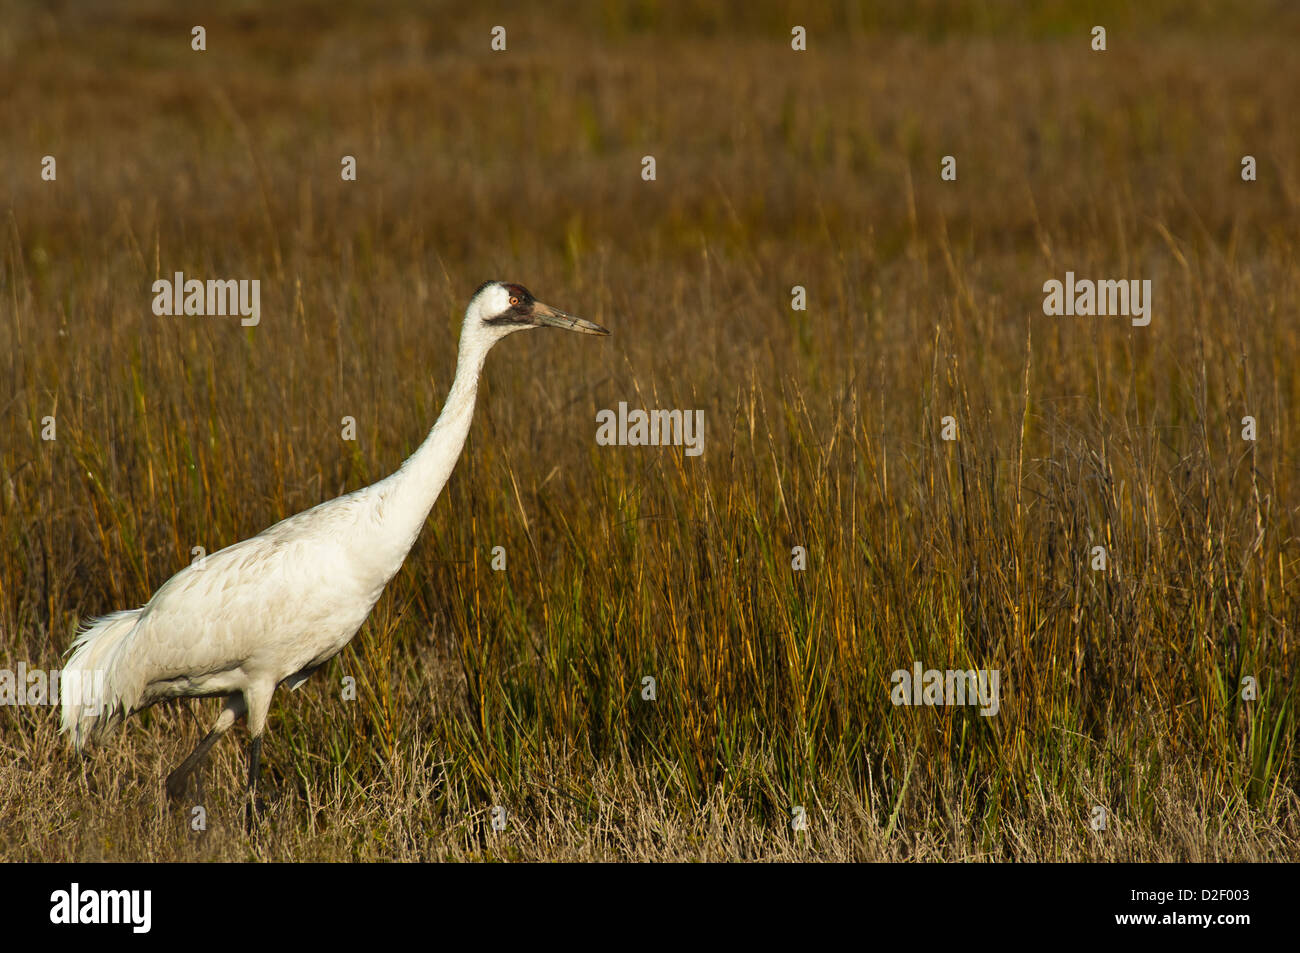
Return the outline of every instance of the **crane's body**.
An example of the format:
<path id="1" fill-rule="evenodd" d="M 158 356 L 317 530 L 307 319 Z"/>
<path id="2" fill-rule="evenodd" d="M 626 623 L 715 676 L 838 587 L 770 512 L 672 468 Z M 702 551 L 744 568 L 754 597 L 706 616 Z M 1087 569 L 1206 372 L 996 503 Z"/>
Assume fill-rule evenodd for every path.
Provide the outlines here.
<path id="1" fill-rule="evenodd" d="M 68 727 L 79 745 L 84 734 L 158 701 L 178 697 L 208 697 L 242 693 L 250 715 L 250 726 L 259 725 L 273 689 L 282 681 L 294 682 L 339 652 L 355 634 L 402 561 L 377 557 L 365 543 L 383 532 L 373 515 L 378 508 L 373 486 L 292 516 L 258 535 L 236 543 L 175 574 L 141 608 L 113 614 L 84 632 L 86 655 L 69 664 L 105 672 L 107 720 L 88 715 L 71 720 Z M 191 610 L 205 606 L 199 617 Z"/>
<path id="2" fill-rule="evenodd" d="M 256 785 L 260 743 L 273 692 L 282 682 L 294 689 L 350 642 L 405 559 L 461 453 L 472 419 L 479 375 L 492 344 L 514 331 L 546 324 L 597 335 L 608 331 L 537 302 L 522 286 L 490 281 L 477 291 L 466 310 L 454 383 L 437 422 L 416 452 L 392 475 L 374 484 L 317 505 L 204 558 L 171 576 L 142 608 L 109 614 L 89 624 L 77 637 L 62 681 L 104 685 L 104 698 L 75 697 L 64 687 L 62 726 L 79 749 L 94 735 L 155 702 L 180 697 L 224 697 L 227 701 L 212 731 L 168 779 L 168 792 L 179 798 L 189 777 L 221 735 L 245 714 L 251 737 L 249 787 Z"/>

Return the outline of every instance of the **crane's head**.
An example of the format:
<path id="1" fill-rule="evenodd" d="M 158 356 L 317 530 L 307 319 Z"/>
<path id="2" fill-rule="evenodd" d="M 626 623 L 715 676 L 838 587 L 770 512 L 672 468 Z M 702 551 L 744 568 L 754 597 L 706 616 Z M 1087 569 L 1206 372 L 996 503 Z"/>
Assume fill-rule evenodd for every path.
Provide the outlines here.
<path id="1" fill-rule="evenodd" d="M 543 326 L 552 326 L 588 334 L 607 335 L 609 331 L 594 323 L 551 307 L 535 299 L 527 289 L 518 284 L 496 281 L 489 281 L 480 286 L 474 294 L 466 311 L 465 332 L 488 335 L 493 341 L 516 331 Z"/>

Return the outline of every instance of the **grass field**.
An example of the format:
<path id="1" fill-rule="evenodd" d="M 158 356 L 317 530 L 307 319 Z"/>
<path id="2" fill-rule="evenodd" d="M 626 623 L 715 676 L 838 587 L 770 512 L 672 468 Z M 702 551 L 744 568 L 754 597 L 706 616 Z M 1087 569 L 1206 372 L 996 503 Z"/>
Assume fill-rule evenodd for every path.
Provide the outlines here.
<path id="1" fill-rule="evenodd" d="M 549 331 L 513 337 L 490 356 L 467 450 L 412 553 L 352 645 L 296 693 L 278 692 L 267 734 L 261 833 L 242 829 L 243 729 L 222 742 L 204 776 L 207 831 L 168 807 L 161 782 L 216 716 L 216 701 L 154 707 L 78 759 L 48 705 L 0 705 L 0 860 L 566 859 L 1275 860 L 1300 857 L 1297 684 L 1300 530 L 1300 129 L 1295 121 L 1300 14 L 1287 4 L 1055 3 L 848 4 L 811 17 L 794 4 L 582 3 L 488 13 L 402 4 L 283 3 L 196 18 L 167 4 L 132 0 L 109 16 L 94 5 L 20 3 L 0 24 L 0 668 L 58 668 L 80 619 L 141 604 L 201 546 L 209 553 L 390 472 L 424 439 L 450 384 L 461 312 L 479 282 L 501 277 L 612 330 L 605 340 Z M 261 280 L 261 320 L 153 314 L 151 282 L 174 274 Z M 622 403 L 704 411 L 704 449 L 597 446 L 595 416 Z M 1043 283 L 1066 275 L 1153 281 L 1153 318 L 1044 316 Z M 925 668 L 999 670 L 1000 708 L 894 706 L 891 672 Z M 807 26 L 808 51 L 791 50 L 792 25 Z M 1107 51 L 1090 49 L 1092 25 L 1107 26 Z M 507 52 L 489 49 L 496 24 L 507 27 Z M 1242 156 L 1256 157 L 1258 180 L 1242 181 Z M 206 51 L 191 50 L 193 24 L 206 26 Z"/>

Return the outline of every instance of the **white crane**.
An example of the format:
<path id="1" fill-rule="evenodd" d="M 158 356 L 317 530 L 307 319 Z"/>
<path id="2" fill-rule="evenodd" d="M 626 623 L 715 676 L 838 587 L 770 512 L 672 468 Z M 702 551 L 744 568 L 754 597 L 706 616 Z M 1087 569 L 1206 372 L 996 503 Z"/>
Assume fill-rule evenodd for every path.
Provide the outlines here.
<path id="1" fill-rule="evenodd" d="M 405 559 L 461 453 L 472 419 L 478 382 L 488 352 L 496 342 L 516 331 L 546 325 L 592 334 L 609 334 L 606 328 L 539 303 L 522 285 L 488 281 L 476 291 L 465 312 L 454 381 L 440 416 L 419 448 L 393 474 L 378 482 L 296 514 L 173 575 L 142 608 L 108 614 L 85 625 L 75 640 L 61 680 L 62 727 L 79 751 L 89 739 L 155 702 L 178 697 L 222 697 L 226 701 L 211 731 L 165 781 L 172 799 L 183 797 L 189 778 L 240 716 L 247 716 L 250 816 L 259 773 L 261 740 L 273 692 L 283 682 L 293 690 L 347 645 Z M 102 698 L 91 689 L 102 684 Z"/>

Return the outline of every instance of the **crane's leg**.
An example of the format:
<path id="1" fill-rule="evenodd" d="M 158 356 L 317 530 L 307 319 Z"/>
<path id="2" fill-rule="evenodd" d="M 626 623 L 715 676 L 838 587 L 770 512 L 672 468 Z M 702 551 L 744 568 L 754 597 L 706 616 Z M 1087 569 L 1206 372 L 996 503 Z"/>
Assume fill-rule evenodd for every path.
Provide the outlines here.
<path id="1" fill-rule="evenodd" d="M 250 740 L 249 749 L 248 788 L 249 794 L 254 793 L 260 776 L 260 758 L 262 738 L 258 736 Z"/>
<path id="2" fill-rule="evenodd" d="M 268 685 L 254 685 L 245 690 L 244 696 L 248 712 L 247 722 L 251 736 L 248 751 L 248 784 L 247 789 L 248 803 L 246 813 L 246 826 L 251 832 L 257 812 L 256 788 L 260 777 L 260 764 L 263 732 L 275 683 Z"/>
<path id="3" fill-rule="evenodd" d="M 198 765 L 194 771 L 194 779 L 196 790 L 196 805 L 207 805 L 207 800 L 203 780 L 203 765 Z M 185 709 L 198 728 L 202 729 L 202 723 L 194 711 L 190 698 L 183 698 Z"/>
<path id="4" fill-rule="evenodd" d="M 241 696 L 233 695 L 227 698 L 222 710 L 213 728 L 186 759 L 167 776 L 166 783 L 166 791 L 173 801 L 178 801 L 184 796 L 190 775 L 202 764 L 215 744 L 230 728 L 246 708 Z"/>

